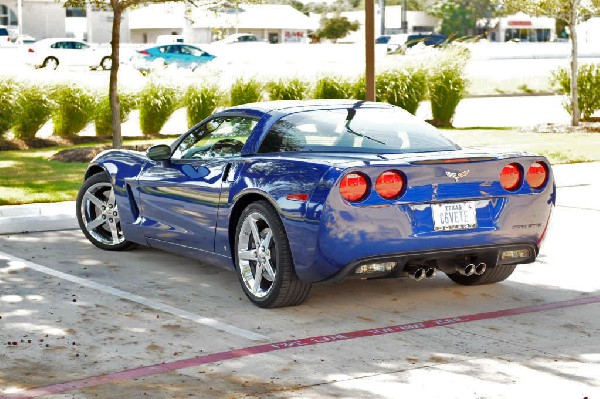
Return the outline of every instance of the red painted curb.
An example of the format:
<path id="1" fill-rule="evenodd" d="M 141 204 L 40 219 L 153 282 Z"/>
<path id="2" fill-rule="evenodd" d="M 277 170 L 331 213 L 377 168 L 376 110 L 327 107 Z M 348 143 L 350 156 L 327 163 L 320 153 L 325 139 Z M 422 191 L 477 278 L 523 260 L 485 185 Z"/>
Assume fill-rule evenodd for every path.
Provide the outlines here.
<path id="1" fill-rule="evenodd" d="M 529 306 L 448 318 L 443 318 L 373 329 L 360 330 L 351 332 L 284 341 L 227 351 L 171 362 L 142 367 L 104 375 L 85 378 L 65 383 L 50 385 L 0 397 L 0 399 L 16 399 L 35 398 L 47 395 L 57 394 L 127 380 L 150 376 L 221 361 L 304 346 L 309 346 L 345 340 L 426 329 L 444 326 L 532 313 L 565 308 L 585 305 L 595 303 L 600 303 L 600 296 L 594 296 L 577 299 Z"/>

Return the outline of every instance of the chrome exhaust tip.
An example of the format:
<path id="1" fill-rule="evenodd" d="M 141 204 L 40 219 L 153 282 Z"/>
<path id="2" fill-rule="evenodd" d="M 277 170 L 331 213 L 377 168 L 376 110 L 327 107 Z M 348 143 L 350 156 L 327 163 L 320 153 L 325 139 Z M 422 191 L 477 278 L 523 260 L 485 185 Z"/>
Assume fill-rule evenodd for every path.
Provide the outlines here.
<path id="1" fill-rule="evenodd" d="M 427 268 L 425 271 L 425 278 L 430 279 L 434 277 L 435 277 L 436 273 L 436 269 L 434 268 Z"/>
<path id="2" fill-rule="evenodd" d="M 477 275 L 481 275 L 484 274 L 487 269 L 487 265 L 485 263 L 481 262 L 476 265 L 474 273 Z"/>
<path id="3" fill-rule="evenodd" d="M 474 274 L 476 269 L 476 266 L 473 264 L 468 264 L 464 266 L 459 266 L 455 269 L 457 270 L 459 274 L 466 276 L 470 276 Z"/>

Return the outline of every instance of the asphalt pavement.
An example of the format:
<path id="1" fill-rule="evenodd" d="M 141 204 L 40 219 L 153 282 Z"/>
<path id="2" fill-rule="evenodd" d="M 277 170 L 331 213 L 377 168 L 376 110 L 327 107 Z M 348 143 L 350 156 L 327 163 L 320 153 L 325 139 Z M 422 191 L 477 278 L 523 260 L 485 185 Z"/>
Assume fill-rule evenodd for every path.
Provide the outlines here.
<path id="1" fill-rule="evenodd" d="M 306 303 L 297 307 L 270 310 L 260 309 L 246 300 L 235 273 L 175 255 L 143 247 L 120 253 L 98 250 L 77 230 L 67 230 L 0 235 L 0 397 L 5 398 L 178 398 L 187 397 L 210 398 L 382 398 L 415 397 L 449 399 L 542 397 L 546 399 L 596 398 L 600 390 L 600 359 L 597 340 L 600 329 L 600 271 L 595 253 L 600 222 L 600 180 L 600 162 L 555 166 L 558 189 L 557 204 L 541 254 L 534 264 L 520 266 L 507 281 L 494 285 L 470 287 L 456 285 L 442 275 L 418 282 L 408 279 L 349 281 L 332 285 L 315 285 Z"/>

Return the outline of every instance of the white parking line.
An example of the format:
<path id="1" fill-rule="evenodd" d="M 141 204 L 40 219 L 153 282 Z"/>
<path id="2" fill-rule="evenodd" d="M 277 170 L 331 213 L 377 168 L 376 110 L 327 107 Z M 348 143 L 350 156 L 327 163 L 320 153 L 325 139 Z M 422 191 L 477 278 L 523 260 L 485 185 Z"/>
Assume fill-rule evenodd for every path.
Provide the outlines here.
<path id="1" fill-rule="evenodd" d="M 214 319 L 202 316 L 147 298 L 115 288 L 46 267 L 11 255 L 0 251 L 0 260 L 4 260 L 8 261 L 9 266 L 14 268 L 25 267 L 68 281 L 131 301 L 185 319 L 234 335 L 242 337 L 253 341 L 268 340 L 268 337 L 257 333 L 224 323 L 218 321 Z"/>

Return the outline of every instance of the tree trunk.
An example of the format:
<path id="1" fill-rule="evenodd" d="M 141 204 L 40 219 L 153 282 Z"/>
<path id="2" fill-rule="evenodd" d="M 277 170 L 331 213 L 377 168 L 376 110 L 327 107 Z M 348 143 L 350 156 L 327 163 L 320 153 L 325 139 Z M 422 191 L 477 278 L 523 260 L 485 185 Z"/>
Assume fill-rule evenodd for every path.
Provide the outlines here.
<path id="1" fill-rule="evenodd" d="M 122 144 L 121 127 L 120 104 L 118 93 L 118 73 L 120 61 L 119 53 L 120 37 L 120 31 L 122 12 L 123 11 L 118 0 L 111 0 L 111 4 L 113 11 L 112 40 L 111 42 L 112 52 L 112 66 L 110 74 L 109 89 L 109 98 L 112 116 L 113 148 L 120 149 Z"/>
<path id="2" fill-rule="evenodd" d="M 572 126 L 579 126 L 580 114 L 578 102 L 578 52 L 576 28 L 577 18 L 577 9 L 579 1 L 577 0 L 573 0 L 572 5 L 571 14 L 569 19 L 570 37 L 572 46 L 571 57 L 571 82 L 570 89 L 572 118 L 571 123 Z"/>

